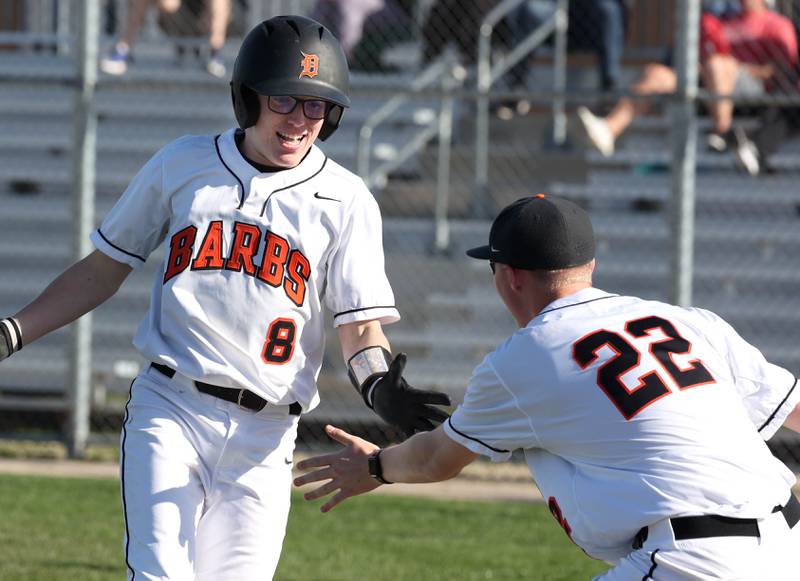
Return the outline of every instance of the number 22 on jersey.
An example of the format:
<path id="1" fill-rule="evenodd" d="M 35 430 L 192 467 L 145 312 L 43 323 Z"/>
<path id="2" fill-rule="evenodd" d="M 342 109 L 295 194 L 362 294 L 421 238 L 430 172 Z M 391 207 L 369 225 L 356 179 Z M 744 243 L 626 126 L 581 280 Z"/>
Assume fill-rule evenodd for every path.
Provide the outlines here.
<path id="1" fill-rule="evenodd" d="M 650 316 L 626 322 L 623 333 L 601 329 L 584 336 L 573 344 L 573 358 L 583 370 L 598 360 L 598 351 L 606 346 L 616 353 L 597 369 L 597 384 L 604 392 L 626 419 L 630 419 L 652 403 L 672 392 L 666 384 L 659 369 L 669 376 L 680 390 L 715 382 L 714 378 L 699 359 L 690 359 L 685 369 L 681 369 L 673 360 L 673 355 L 690 355 L 691 343 L 679 334 L 671 322 L 657 316 Z M 656 370 L 638 376 L 636 385 L 629 387 L 622 381 L 622 376 L 640 365 L 643 356 L 655 358 Z M 636 345 L 636 339 L 651 337 L 651 332 L 659 330 L 666 335 L 665 339 L 648 342 L 648 353 L 643 353 Z"/>

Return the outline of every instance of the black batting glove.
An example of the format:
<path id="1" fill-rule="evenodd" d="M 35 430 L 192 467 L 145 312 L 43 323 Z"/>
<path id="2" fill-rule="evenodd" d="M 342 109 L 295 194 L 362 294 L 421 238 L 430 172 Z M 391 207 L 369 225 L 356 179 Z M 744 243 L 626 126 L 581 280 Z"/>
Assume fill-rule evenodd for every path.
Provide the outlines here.
<path id="1" fill-rule="evenodd" d="M 407 438 L 416 432 L 431 430 L 448 418 L 448 414 L 434 405 L 451 406 L 450 398 L 446 393 L 416 389 L 410 386 L 402 376 L 407 358 L 405 353 L 399 353 L 392 361 L 388 370 L 380 379 L 364 381 L 362 394 L 367 404 L 386 422 L 403 431 Z"/>

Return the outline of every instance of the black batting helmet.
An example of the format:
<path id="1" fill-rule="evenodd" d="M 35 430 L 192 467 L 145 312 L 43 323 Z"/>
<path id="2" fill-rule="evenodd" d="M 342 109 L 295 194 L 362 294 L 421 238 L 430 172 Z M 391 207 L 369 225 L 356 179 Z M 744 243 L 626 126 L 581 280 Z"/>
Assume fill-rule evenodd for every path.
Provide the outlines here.
<path id="1" fill-rule="evenodd" d="M 349 72 L 346 57 L 340 43 L 330 31 L 321 24 L 310 18 L 292 15 L 274 17 L 261 23 L 248 33 L 242 43 L 233 68 L 231 90 L 234 110 L 239 126 L 244 129 L 256 124 L 260 113 L 260 106 L 257 94 L 279 96 L 293 96 L 300 95 L 323 99 L 333 104 L 327 114 L 318 138 L 325 140 L 337 129 L 345 107 L 349 107 Z"/>

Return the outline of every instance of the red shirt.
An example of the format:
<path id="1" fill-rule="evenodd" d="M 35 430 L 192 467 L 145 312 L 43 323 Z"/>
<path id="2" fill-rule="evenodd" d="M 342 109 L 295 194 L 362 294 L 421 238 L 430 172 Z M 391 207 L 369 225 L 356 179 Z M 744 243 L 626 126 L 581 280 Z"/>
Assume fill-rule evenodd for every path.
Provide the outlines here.
<path id="1" fill-rule="evenodd" d="M 766 10 L 762 11 L 744 13 L 722 21 L 722 30 L 732 56 L 741 62 L 760 65 L 765 64 L 780 64 L 788 69 L 797 65 L 798 53 L 797 39 L 793 24 L 787 17 L 772 11 Z"/>

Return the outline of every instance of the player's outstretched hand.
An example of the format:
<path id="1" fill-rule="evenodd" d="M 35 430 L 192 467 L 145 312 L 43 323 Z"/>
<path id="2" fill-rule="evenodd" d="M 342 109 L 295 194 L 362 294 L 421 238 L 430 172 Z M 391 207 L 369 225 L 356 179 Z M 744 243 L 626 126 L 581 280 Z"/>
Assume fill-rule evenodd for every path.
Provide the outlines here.
<path id="1" fill-rule="evenodd" d="M 448 418 L 449 414 L 435 406 L 449 406 L 452 402 L 447 394 L 440 392 L 416 389 L 410 386 L 402 376 L 406 363 L 407 358 L 405 353 L 399 353 L 392 362 L 387 373 L 372 386 L 372 406 L 375 412 L 385 421 L 403 431 L 408 438 L 416 432 L 431 430 Z"/>
<path id="2" fill-rule="evenodd" d="M 305 500 L 314 500 L 335 493 L 320 509 L 323 513 L 327 513 L 347 498 L 368 492 L 378 487 L 380 483 L 369 475 L 367 458 L 380 447 L 331 425 L 326 425 L 325 429 L 328 436 L 346 446 L 334 453 L 312 457 L 298 462 L 296 468 L 304 471 L 315 470 L 294 478 L 294 485 L 299 486 L 326 481 L 325 483 L 304 494 Z"/>

